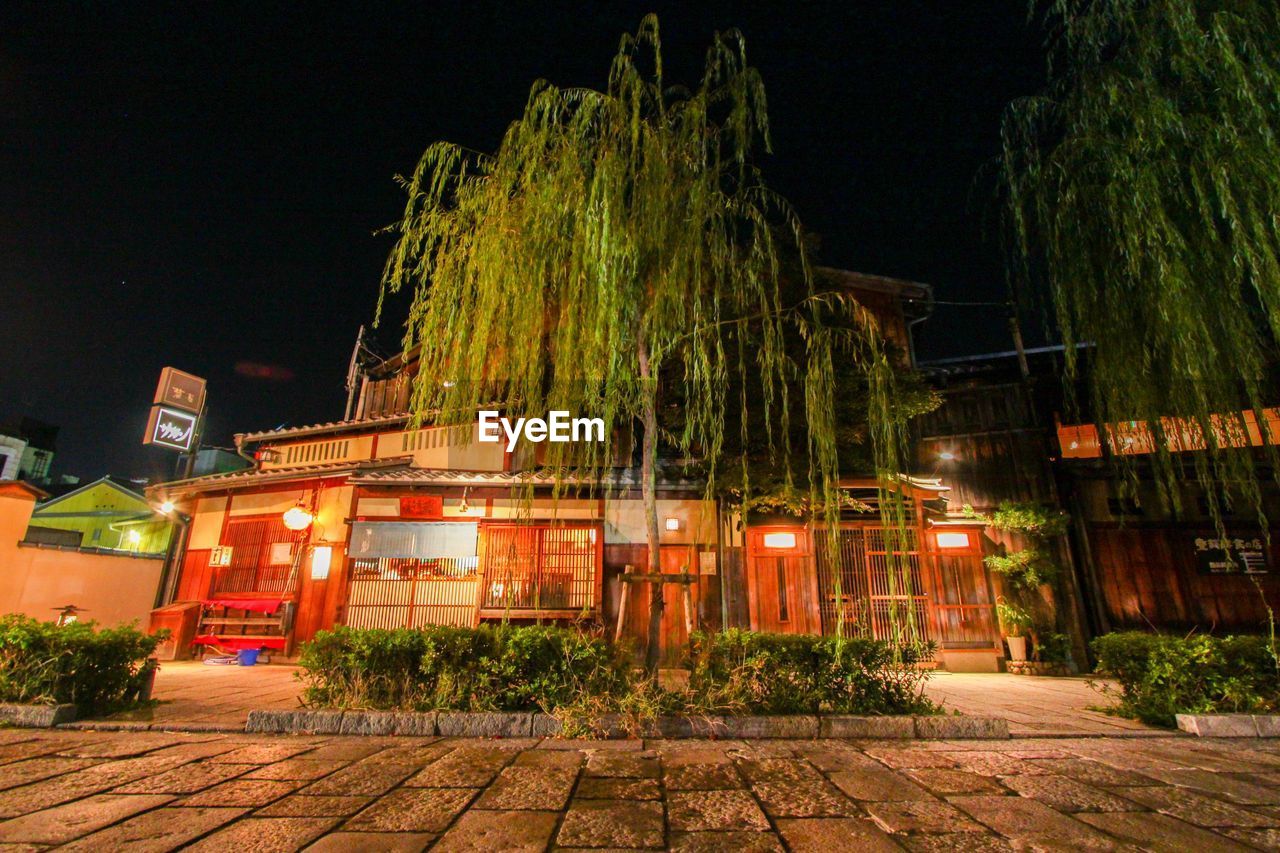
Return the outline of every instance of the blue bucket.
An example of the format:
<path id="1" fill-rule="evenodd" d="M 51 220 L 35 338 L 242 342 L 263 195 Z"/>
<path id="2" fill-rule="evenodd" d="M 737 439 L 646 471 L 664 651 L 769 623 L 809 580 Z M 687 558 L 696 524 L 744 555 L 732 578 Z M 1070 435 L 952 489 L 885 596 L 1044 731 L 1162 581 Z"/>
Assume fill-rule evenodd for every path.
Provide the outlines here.
<path id="1" fill-rule="evenodd" d="M 238 662 L 240 666 L 254 666 L 257 662 L 260 653 L 260 649 L 242 649 L 237 652 Z"/>

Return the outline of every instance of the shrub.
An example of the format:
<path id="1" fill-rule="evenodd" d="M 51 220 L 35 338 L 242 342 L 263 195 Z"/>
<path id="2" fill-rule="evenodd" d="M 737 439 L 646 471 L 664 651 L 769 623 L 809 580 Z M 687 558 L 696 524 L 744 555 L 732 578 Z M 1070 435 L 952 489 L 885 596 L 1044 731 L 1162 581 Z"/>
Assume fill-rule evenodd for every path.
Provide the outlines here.
<path id="1" fill-rule="evenodd" d="M 0 701 L 47 704 L 75 704 L 82 716 L 98 715 L 123 709 L 133 704 L 140 689 L 156 667 L 155 661 L 149 659 L 166 633 L 149 635 L 131 627 L 97 630 L 93 623 L 76 623 L 62 626 L 16 614 L 0 616 Z"/>
<path id="2" fill-rule="evenodd" d="M 1118 713 L 1155 725 L 1174 726 L 1177 713 L 1270 712 L 1280 710 L 1280 667 L 1267 638 L 1252 636 L 1211 637 L 1207 635 L 1173 636 L 1133 631 L 1108 634 L 1094 640 L 1091 647 L 1098 660 L 1098 673 L 1113 677 L 1119 682 Z"/>
<path id="3" fill-rule="evenodd" d="M 690 706 L 708 713 L 754 713 L 777 714 L 808 713 L 882 714 L 929 713 L 936 709 L 922 693 L 929 672 L 914 665 L 932 656 L 931 647 L 905 648 L 896 662 L 893 647 L 881 641 L 732 630 L 716 634 L 696 634 L 692 637 L 694 664 L 690 679 Z"/>
<path id="4" fill-rule="evenodd" d="M 307 682 L 303 697 L 308 704 L 329 707 L 414 710 L 549 710 L 591 697 L 610 697 L 625 693 L 631 685 L 623 659 L 604 640 L 573 629 L 539 626 L 481 626 L 475 629 L 438 626 L 393 630 L 340 628 L 321 632 L 301 650 L 301 678 Z"/>

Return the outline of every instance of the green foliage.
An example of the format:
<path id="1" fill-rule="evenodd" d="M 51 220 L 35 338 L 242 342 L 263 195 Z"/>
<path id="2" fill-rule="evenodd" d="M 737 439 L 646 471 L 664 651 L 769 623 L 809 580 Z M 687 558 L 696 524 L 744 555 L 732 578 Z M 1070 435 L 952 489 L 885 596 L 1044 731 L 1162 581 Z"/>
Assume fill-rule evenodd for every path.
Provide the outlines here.
<path id="1" fill-rule="evenodd" d="M 484 625 L 474 628 L 430 626 L 419 629 L 356 629 L 344 627 L 318 632 L 313 641 L 304 645 L 299 661 L 306 703 L 325 707 L 418 710 L 550 710 L 589 697 L 612 697 L 624 694 L 631 684 L 624 660 L 604 640 L 573 629 L 539 626 Z"/>
<path id="2" fill-rule="evenodd" d="M 1092 418 L 1104 424 L 1146 422 L 1157 468 L 1166 498 L 1177 504 L 1182 466 L 1173 456 L 1167 418 L 1180 418 L 1189 429 L 1190 447 L 1205 444 L 1209 450 L 1187 456 L 1218 520 L 1227 483 L 1236 484 L 1261 516 L 1260 474 L 1254 454 L 1230 450 L 1247 438 L 1243 415 L 1274 403 L 1273 358 L 1280 331 L 1280 136 L 1280 6 L 1272 0 L 1031 0 L 1032 10 L 1043 10 L 1049 38 L 1049 89 L 1041 96 L 1014 102 L 1004 120 L 1001 172 L 1014 281 L 1047 288 L 1063 343 L 1068 387 L 1087 373 Z M 1089 369 L 1082 372 L 1077 344 L 1088 344 Z M 1268 465 L 1275 468 L 1276 452 L 1268 448 Z"/>
<path id="3" fill-rule="evenodd" d="M 1124 632 L 1105 635 L 1094 640 L 1091 647 L 1098 660 L 1098 672 L 1117 679 L 1120 689 L 1117 712 L 1155 725 L 1174 726 L 1176 713 L 1266 713 L 1280 710 L 1280 670 L 1266 638 L 1251 636 L 1230 636 L 1219 638 L 1201 634 L 1174 636 L 1140 632 Z"/>
<path id="4" fill-rule="evenodd" d="M 0 616 L 0 702 L 76 705 L 81 716 L 97 716 L 130 707 L 136 700 L 139 691 L 156 667 L 155 661 L 149 659 L 167 632 L 149 635 L 130 627 L 97 630 L 94 623 L 75 623 L 63 626 L 16 614 Z"/>
<path id="5" fill-rule="evenodd" d="M 872 640 L 750 632 L 737 629 L 715 634 L 696 634 L 692 639 L 694 667 L 691 674 L 689 704 L 707 713 L 748 713 L 777 714 L 810 713 L 882 714 L 931 713 L 935 707 L 922 693 L 929 672 L 914 665 L 933 656 L 931 647 L 912 647 L 896 652 L 886 643 Z"/>
<path id="6" fill-rule="evenodd" d="M 1047 663 L 1066 663 L 1072 660 L 1071 649 L 1071 638 L 1066 634 L 1056 632 L 1040 635 L 1034 655 L 1038 660 Z"/>
<path id="7" fill-rule="evenodd" d="M 1069 523 L 1069 516 L 1064 512 L 1032 503 L 1002 502 L 994 513 L 988 514 L 978 513 L 969 504 L 963 507 L 964 514 L 1001 531 L 1019 533 L 1034 543 L 1065 534 Z M 1015 585 L 1026 591 L 1055 580 L 1058 573 L 1057 563 L 1043 550 L 1035 544 L 1019 551 L 985 556 L 984 562 L 991 570 L 1007 577 Z"/>
<path id="8" fill-rule="evenodd" d="M 997 616 L 1003 632 L 1006 636 L 1021 636 L 1032 628 L 1035 622 L 1033 615 L 1026 609 L 1002 597 L 997 600 L 996 605 Z"/>

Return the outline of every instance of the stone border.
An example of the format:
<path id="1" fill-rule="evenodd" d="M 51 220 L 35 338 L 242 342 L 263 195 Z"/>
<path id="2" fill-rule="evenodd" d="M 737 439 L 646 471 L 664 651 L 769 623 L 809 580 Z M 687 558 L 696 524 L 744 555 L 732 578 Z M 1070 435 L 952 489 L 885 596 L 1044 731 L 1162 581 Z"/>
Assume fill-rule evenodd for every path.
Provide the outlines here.
<path id="1" fill-rule="evenodd" d="M 599 739 L 618 739 L 638 736 L 650 738 L 795 739 L 837 738 L 899 739 L 1008 739 L 1010 735 L 1007 719 L 951 715 L 922 716 L 857 716 L 829 715 L 660 717 L 634 733 L 625 718 L 617 715 L 605 715 L 591 721 L 587 726 Z M 561 721 L 551 714 L 523 712 L 406 712 L 314 710 L 250 710 L 244 730 L 253 733 L 288 733 L 480 737 L 555 737 L 561 735 Z"/>
<path id="2" fill-rule="evenodd" d="M 49 728 L 74 721 L 77 716 L 76 706 L 72 704 L 42 705 L 8 704 L 0 704 L 0 723 L 21 727 Z"/>
<path id="3" fill-rule="evenodd" d="M 1280 715 L 1218 714 L 1176 714 L 1177 729 L 1201 737 L 1280 737 Z"/>

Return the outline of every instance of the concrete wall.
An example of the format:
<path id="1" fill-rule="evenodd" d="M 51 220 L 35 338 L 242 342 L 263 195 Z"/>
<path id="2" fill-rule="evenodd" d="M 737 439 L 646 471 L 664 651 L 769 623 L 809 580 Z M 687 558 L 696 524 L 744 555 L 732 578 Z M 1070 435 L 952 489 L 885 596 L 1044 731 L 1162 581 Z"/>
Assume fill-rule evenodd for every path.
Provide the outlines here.
<path id="1" fill-rule="evenodd" d="M 144 627 L 153 603 L 163 563 L 163 559 L 111 555 L 59 549 L 24 546 L 18 544 L 29 524 L 35 497 L 0 493 L 0 613 L 22 613 L 50 622 L 64 605 L 74 605 L 86 611 L 84 618 L 108 627 L 136 622 Z"/>

